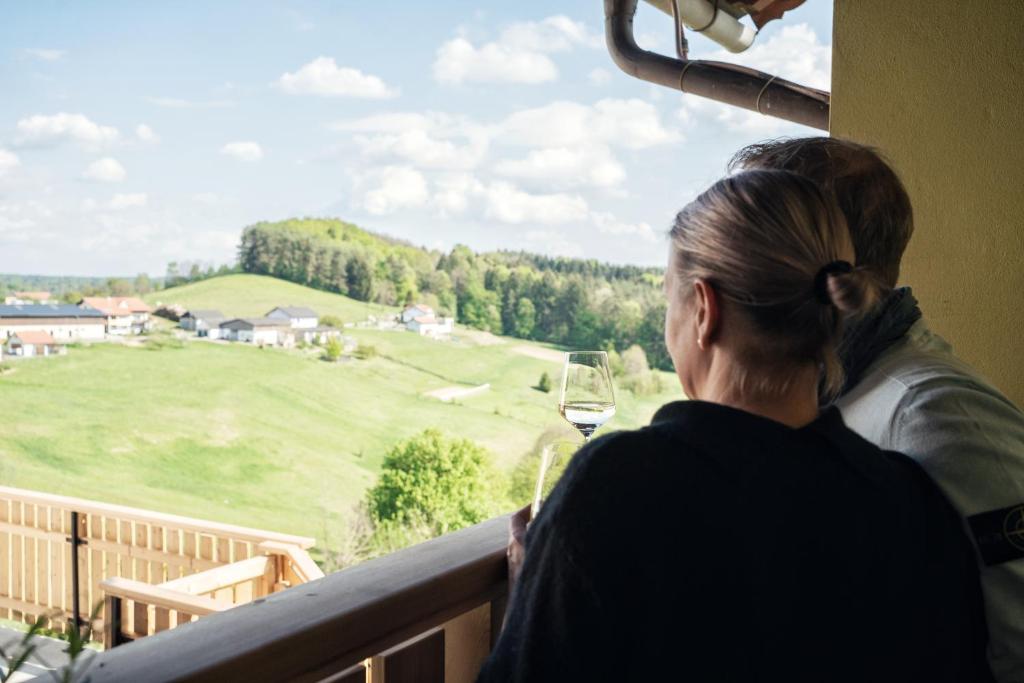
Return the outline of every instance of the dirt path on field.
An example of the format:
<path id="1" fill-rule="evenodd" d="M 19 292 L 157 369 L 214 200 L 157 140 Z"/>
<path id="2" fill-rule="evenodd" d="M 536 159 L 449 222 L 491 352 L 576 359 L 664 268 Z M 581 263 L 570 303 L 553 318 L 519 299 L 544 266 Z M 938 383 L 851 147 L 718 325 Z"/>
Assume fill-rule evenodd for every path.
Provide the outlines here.
<path id="1" fill-rule="evenodd" d="M 423 395 L 445 402 L 450 402 L 456 399 L 467 397 L 485 392 L 490 389 L 490 384 L 485 384 L 474 387 L 456 386 L 441 388 L 427 392 Z"/>
<path id="2" fill-rule="evenodd" d="M 509 348 L 512 351 L 526 356 L 557 363 L 562 363 L 564 358 L 563 353 L 555 350 L 546 348 L 526 345 L 520 345 Z"/>

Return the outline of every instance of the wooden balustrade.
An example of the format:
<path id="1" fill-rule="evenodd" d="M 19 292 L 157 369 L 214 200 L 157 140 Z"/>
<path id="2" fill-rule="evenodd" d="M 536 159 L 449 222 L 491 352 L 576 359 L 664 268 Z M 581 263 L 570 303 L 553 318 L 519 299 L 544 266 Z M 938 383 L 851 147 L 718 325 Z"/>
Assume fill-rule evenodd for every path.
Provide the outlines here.
<path id="1" fill-rule="evenodd" d="M 267 596 L 225 612 L 202 602 L 211 611 L 203 619 L 100 653 L 89 670 L 92 683 L 184 681 L 273 681 L 367 683 L 470 683 L 474 679 L 501 625 L 507 589 L 505 552 L 508 518 L 501 517 Z M 217 582 L 208 575 L 176 586 L 204 588 L 207 598 Z M 313 570 L 300 560 L 286 563 L 296 575 Z M 253 563 L 238 575 L 253 575 L 259 565 Z M 156 599 L 150 594 L 137 596 L 146 600 Z M 196 609 L 196 605 L 181 605 L 181 609 Z"/>
<path id="2" fill-rule="evenodd" d="M 196 618 L 234 607 L 268 595 L 325 576 L 303 549 L 295 545 L 272 540 L 257 545 L 257 551 L 264 554 L 154 585 L 117 577 L 106 579 L 100 584 L 105 596 L 104 615 L 104 644 L 111 647 L 191 622 Z"/>
<path id="3" fill-rule="evenodd" d="M 73 611 L 73 581 L 71 542 L 73 517 L 77 517 L 78 533 L 83 543 L 78 550 L 77 567 L 80 617 L 85 620 L 103 597 L 101 583 L 107 578 L 118 577 L 142 584 L 173 584 L 167 590 L 176 591 L 175 581 L 194 574 L 255 558 L 257 563 L 274 562 L 274 584 L 261 593 L 255 580 L 219 587 L 210 598 L 217 601 L 236 603 L 303 581 L 308 574 L 315 578 L 319 570 L 304 551 L 314 544 L 314 539 L 73 498 L 0 486 L 0 618 L 30 622 L 39 616 L 49 615 L 52 627 L 62 627 Z M 154 629 L 162 622 L 162 613 L 153 617 Z M 134 635 L 133 612 L 126 622 Z"/>

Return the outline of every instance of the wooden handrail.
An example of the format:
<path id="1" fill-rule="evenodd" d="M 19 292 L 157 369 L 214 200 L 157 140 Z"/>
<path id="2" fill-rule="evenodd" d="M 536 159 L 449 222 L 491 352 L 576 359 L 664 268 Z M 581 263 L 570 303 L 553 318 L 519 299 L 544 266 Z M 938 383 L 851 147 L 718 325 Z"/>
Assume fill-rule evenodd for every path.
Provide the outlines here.
<path id="1" fill-rule="evenodd" d="M 297 545 L 305 550 L 316 544 L 313 538 L 280 533 L 169 514 L 149 511 L 131 507 L 104 503 L 71 497 L 0 486 L 0 498 L 33 504 L 65 508 L 83 513 L 114 517 L 210 534 L 225 536 L 240 540 L 258 543 L 265 541 L 274 541 Z"/>
<path id="2" fill-rule="evenodd" d="M 507 589 L 505 552 L 509 517 L 503 516 L 344 570 L 318 580 L 156 635 L 104 652 L 96 657 L 90 673 L 93 683 L 123 682 L 288 680 L 308 675 L 338 672 L 485 603 L 502 599 Z"/>
<path id="3" fill-rule="evenodd" d="M 266 556 L 257 556 L 251 558 L 158 584 L 160 588 L 198 595 L 209 593 L 247 581 L 263 577 L 273 560 Z"/>
<path id="4" fill-rule="evenodd" d="M 132 600 L 149 605 L 156 604 L 162 607 L 202 616 L 234 608 L 232 603 L 214 599 L 206 596 L 197 596 L 183 591 L 170 589 L 120 577 L 112 577 L 101 582 L 104 593 L 108 596 Z"/>
<path id="5" fill-rule="evenodd" d="M 324 577 L 324 573 L 309 555 L 295 545 L 272 541 L 268 541 L 258 545 L 256 550 L 273 555 L 285 556 L 295 569 L 301 580 L 305 583 Z"/>

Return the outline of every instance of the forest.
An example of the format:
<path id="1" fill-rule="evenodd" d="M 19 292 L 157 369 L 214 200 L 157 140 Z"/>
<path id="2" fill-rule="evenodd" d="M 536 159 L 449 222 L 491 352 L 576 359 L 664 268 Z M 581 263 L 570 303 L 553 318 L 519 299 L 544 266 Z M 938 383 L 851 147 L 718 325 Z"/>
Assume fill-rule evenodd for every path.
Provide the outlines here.
<path id="1" fill-rule="evenodd" d="M 652 367 L 668 370 L 672 367 L 663 345 L 664 302 L 661 269 L 607 264 L 594 261 L 507 251 L 477 253 L 462 244 L 447 252 L 426 249 L 398 239 L 379 235 L 337 219 L 304 218 L 258 223 L 244 228 L 239 247 L 238 269 L 244 272 L 268 275 L 360 300 L 389 305 L 401 305 L 414 302 L 432 305 L 441 315 L 454 315 L 459 323 L 493 333 L 573 347 L 622 351 L 635 344 L 643 348 Z"/>

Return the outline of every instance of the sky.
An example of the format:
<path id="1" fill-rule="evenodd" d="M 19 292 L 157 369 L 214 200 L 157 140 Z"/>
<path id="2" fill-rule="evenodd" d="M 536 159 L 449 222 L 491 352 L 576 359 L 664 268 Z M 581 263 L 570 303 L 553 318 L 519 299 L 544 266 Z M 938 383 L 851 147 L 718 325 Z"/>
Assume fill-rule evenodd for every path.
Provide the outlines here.
<path id="1" fill-rule="evenodd" d="M 730 155 L 745 144 L 771 137 L 818 134 L 810 129 L 645 83 L 619 72 L 605 49 L 601 0 L 530 1 L 517 3 L 312 1 L 53 2 L 46 0 L 6 0 L 0 27 L 0 272 L 57 275 L 161 275 L 170 261 L 232 263 L 241 230 L 252 222 L 307 216 L 336 217 L 431 248 L 518 249 L 621 263 L 660 265 L 666 256 L 665 234 L 675 213 L 723 173 Z M 763 29 L 749 51 L 733 56 L 702 36 L 690 35 L 691 56 L 738 62 L 818 88 L 830 88 L 832 2 L 813 0 Z M 641 48 L 672 53 L 672 20 L 641 2 L 635 29 Z"/>

